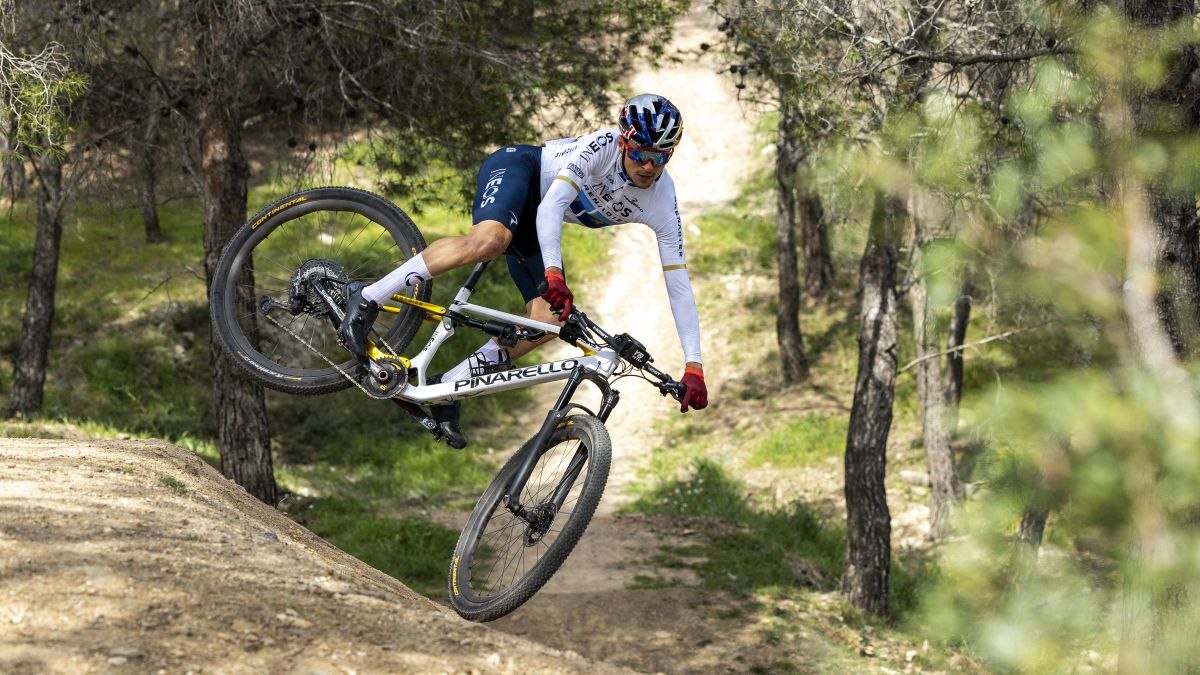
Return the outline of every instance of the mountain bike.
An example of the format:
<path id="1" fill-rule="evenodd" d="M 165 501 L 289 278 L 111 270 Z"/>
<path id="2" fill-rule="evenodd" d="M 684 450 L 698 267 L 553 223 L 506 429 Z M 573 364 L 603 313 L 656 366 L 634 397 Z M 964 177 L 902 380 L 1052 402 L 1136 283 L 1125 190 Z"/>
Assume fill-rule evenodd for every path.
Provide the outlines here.
<path id="1" fill-rule="evenodd" d="M 345 313 L 345 285 L 351 281 L 378 279 L 426 245 L 415 223 L 395 205 L 374 194 L 352 188 L 326 187 L 300 191 L 259 210 L 231 239 L 218 263 L 210 290 L 212 325 L 225 352 L 240 368 L 267 387 L 293 394 L 321 394 L 354 386 L 372 398 L 391 400 L 428 432 L 445 441 L 426 405 L 566 380 L 561 392 L 537 431 L 506 462 L 473 508 L 451 558 L 448 584 L 451 604 L 463 618 L 485 622 L 508 614 L 533 596 L 565 561 L 595 512 L 608 476 L 612 444 L 604 425 L 621 398 L 611 383 L 625 376 L 642 377 L 665 395 L 681 400 L 687 388 L 653 366 L 647 348 L 627 333 L 610 335 L 577 307 L 560 327 L 468 302 L 488 263 L 477 264 L 448 307 L 430 303 L 431 283 L 425 282 L 392 297 L 373 327 L 362 364 L 337 342 L 336 331 Z M 474 329 L 494 338 L 503 348 L 553 335 L 581 350 L 579 355 L 522 368 L 508 363 L 478 365 L 462 380 L 435 383 L 428 368 L 439 348 L 460 329 Z M 602 395 L 596 411 L 572 400 L 584 381 L 593 384 Z M 401 356 L 425 320 L 437 325 L 415 357 Z"/>

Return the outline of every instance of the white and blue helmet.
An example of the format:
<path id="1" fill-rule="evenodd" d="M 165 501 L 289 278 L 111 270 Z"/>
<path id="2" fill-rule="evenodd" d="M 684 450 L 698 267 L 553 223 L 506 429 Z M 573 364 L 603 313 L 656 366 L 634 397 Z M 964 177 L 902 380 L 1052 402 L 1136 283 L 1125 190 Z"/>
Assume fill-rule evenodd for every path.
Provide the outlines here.
<path id="1" fill-rule="evenodd" d="M 632 146 L 665 151 L 674 149 L 682 137 L 682 116 L 677 107 L 664 97 L 653 94 L 640 94 L 629 100 L 621 110 L 619 124 L 622 136 Z"/>

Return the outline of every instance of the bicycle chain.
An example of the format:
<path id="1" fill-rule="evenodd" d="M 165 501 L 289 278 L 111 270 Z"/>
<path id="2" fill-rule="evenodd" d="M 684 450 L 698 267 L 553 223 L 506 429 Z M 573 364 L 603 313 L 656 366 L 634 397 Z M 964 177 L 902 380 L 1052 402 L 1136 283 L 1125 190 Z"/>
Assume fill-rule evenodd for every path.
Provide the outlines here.
<path id="1" fill-rule="evenodd" d="M 298 335 L 268 314 L 264 314 L 265 318 L 290 335 L 327 363 L 369 397 L 375 398 L 367 388 L 351 375 Z M 390 353 L 394 353 L 394 350 L 380 336 L 380 342 L 387 348 Z"/>

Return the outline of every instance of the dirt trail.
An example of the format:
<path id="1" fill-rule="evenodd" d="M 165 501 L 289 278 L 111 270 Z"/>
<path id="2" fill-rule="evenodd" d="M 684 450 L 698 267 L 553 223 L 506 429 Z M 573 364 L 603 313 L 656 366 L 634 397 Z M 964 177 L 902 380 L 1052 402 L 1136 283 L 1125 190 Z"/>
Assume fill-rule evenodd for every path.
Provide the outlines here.
<path id="1" fill-rule="evenodd" d="M 0 439 L 0 462 L 5 478 L 0 484 L 0 673 L 169 672 L 257 673 L 454 672 L 506 673 L 616 671 L 461 619 L 341 551 L 245 493 L 187 450 L 157 441 L 60 441 Z"/>
<path id="2" fill-rule="evenodd" d="M 651 672 L 706 671 L 721 666 L 741 650 L 753 648 L 754 639 L 740 639 L 736 629 L 706 613 L 687 611 L 697 596 L 685 588 L 635 588 L 640 574 L 657 577 L 656 583 L 697 582 L 690 570 L 651 568 L 644 562 L 665 544 L 687 545 L 689 531 L 667 520 L 615 516 L 616 511 L 633 498 L 630 488 L 660 440 L 659 421 L 678 413 L 677 405 L 640 380 L 626 379 L 615 384 L 623 398 L 607 426 L 613 441 L 614 455 L 607 489 L 596 516 L 573 554 L 546 587 L 518 612 L 492 625 L 558 648 L 577 650 L 586 656 Z M 726 205 L 737 196 L 740 184 L 752 172 L 755 143 L 732 86 L 715 57 L 701 52 L 699 44 L 717 42 L 716 16 L 696 8 L 678 23 L 668 57 L 679 56 L 678 62 L 636 72 L 629 81 L 632 91 L 663 94 L 680 108 L 685 118 L 684 140 L 668 168 L 676 184 L 686 238 L 698 235 L 697 217 L 709 209 Z M 611 267 L 600 282 L 581 288 L 577 296 L 592 317 L 612 332 L 631 332 L 656 356 L 655 365 L 679 377 L 684 364 L 662 276 L 653 232 L 640 224 L 620 225 L 610 250 Z M 720 397 L 721 381 L 710 368 L 705 375 L 711 398 Z M 556 391 L 543 391 L 537 409 L 538 422 Z"/>

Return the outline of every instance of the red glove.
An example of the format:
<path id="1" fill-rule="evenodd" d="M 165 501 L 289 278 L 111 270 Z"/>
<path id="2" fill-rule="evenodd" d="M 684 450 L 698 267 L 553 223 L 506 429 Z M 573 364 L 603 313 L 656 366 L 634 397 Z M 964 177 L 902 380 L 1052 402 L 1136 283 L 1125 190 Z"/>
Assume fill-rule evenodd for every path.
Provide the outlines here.
<path id="1" fill-rule="evenodd" d="M 681 402 L 680 413 L 687 413 L 689 406 L 696 411 L 707 407 L 707 392 L 702 369 L 696 366 L 685 366 L 685 373 L 680 381 L 687 387 Z"/>
<path id="2" fill-rule="evenodd" d="M 552 268 L 545 271 L 548 289 L 540 296 L 549 303 L 552 310 L 564 320 L 568 317 L 573 309 L 573 294 L 565 283 L 565 279 L 561 271 Z"/>

